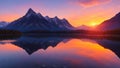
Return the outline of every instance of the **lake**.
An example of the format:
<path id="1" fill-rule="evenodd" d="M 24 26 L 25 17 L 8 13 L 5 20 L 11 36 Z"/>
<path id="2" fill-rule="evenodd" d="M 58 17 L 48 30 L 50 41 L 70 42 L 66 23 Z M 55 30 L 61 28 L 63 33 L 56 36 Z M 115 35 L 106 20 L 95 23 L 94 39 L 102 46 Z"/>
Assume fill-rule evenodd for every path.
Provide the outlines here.
<path id="1" fill-rule="evenodd" d="M 19 38 L 10 40 L 1 40 L 0 43 L 0 68 L 120 68 L 120 41 L 118 40 L 102 38 L 88 38 L 84 37 L 80 38 L 60 37 L 34 37 L 24 36 Z"/>

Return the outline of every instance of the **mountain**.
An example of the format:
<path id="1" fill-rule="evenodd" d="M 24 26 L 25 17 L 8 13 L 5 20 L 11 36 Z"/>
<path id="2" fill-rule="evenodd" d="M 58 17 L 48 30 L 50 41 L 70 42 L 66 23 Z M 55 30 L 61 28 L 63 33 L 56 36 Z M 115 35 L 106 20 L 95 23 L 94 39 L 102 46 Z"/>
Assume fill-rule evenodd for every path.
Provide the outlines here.
<path id="1" fill-rule="evenodd" d="M 113 17 L 110 19 L 105 21 L 97 27 L 97 29 L 102 30 L 120 30 L 120 13 L 117 14 Z"/>
<path id="2" fill-rule="evenodd" d="M 56 45 L 58 44 L 63 41 L 64 41 L 64 38 L 52 37 L 46 37 L 48 38 L 40 37 L 39 38 L 33 37 L 22 37 L 18 39 L 14 42 L 11 43 L 19 47 L 24 49 L 28 54 L 32 54 L 33 53 L 40 49 L 44 49 L 45 50 L 49 47 L 51 46 L 52 47 L 58 46 Z"/>
<path id="3" fill-rule="evenodd" d="M 49 16 L 44 17 L 39 13 L 37 13 L 30 8 L 26 14 L 22 17 L 12 22 L 7 26 L 6 27 L 5 29 L 13 30 L 17 30 L 22 32 L 33 31 L 65 31 L 72 30 L 74 27 L 71 25 L 69 23 L 66 19 L 60 19 L 57 17 L 52 18 L 48 17 Z"/>
<path id="4" fill-rule="evenodd" d="M 77 27 L 77 29 L 84 30 L 90 30 L 91 28 L 91 27 L 84 25 Z"/>
<path id="5" fill-rule="evenodd" d="M 1 21 L 0 24 L 0 28 L 4 27 L 8 25 L 8 23 L 4 21 Z"/>
<path id="6" fill-rule="evenodd" d="M 108 40 L 104 39 L 105 40 L 101 39 L 103 40 L 95 40 L 96 42 L 105 48 L 111 50 L 113 52 L 120 58 L 120 48 L 119 50 L 120 46 L 119 47 L 120 43 L 120 39 L 119 41 L 115 41 L 114 38 L 112 40 Z M 113 40 L 114 40 L 114 41 L 113 42 Z"/>

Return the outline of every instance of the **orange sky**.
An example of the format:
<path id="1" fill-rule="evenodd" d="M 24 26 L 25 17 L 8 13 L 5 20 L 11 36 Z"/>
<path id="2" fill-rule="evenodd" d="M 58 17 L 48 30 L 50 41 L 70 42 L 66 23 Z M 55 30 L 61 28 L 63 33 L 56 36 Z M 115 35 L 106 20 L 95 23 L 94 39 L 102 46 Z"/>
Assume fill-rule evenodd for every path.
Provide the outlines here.
<path id="1" fill-rule="evenodd" d="M 31 0 L 31 1 L 26 0 L 26 1 L 21 0 L 21 1 L 16 0 L 16 1 L 13 2 L 9 1 L 10 2 L 2 1 L 0 3 L 0 9 L 1 7 L 0 16 L 0 21 L 6 21 L 10 22 L 15 20 L 19 18 L 20 17 L 21 17 L 26 13 L 29 8 L 33 8 L 33 10 L 37 11 L 35 12 L 40 12 L 44 16 L 49 15 L 47 16 L 53 17 L 58 16 L 60 18 L 66 18 L 72 25 L 76 27 L 78 26 L 85 25 L 90 26 L 94 26 L 98 25 L 102 22 L 112 17 L 119 12 L 120 12 L 120 5 L 119 7 L 120 1 L 116 0 L 118 1 L 108 0 L 89 0 L 91 1 L 86 0 L 82 1 L 84 0 L 55 0 L 51 1 L 47 0 L 43 1 L 45 0 L 40 1 L 36 0 L 36 1 Z"/>

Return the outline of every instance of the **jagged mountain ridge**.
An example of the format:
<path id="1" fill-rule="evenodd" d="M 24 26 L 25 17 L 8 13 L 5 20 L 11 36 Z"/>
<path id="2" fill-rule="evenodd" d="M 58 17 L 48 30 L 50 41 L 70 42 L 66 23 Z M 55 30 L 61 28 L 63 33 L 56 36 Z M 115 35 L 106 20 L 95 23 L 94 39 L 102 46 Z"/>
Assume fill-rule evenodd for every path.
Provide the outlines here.
<path id="1" fill-rule="evenodd" d="M 60 19 L 56 16 L 55 18 L 51 18 L 47 16 L 45 17 L 41 16 L 43 15 L 39 13 L 37 13 L 30 8 L 26 14 L 22 17 L 12 22 L 7 26 L 6 25 L 5 29 L 13 30 L 17 30 L 22 32 L 31 31 L 66 31 L 74 29 L 75 28 L 71 25 L 69 23 L 66 19 Z"/>

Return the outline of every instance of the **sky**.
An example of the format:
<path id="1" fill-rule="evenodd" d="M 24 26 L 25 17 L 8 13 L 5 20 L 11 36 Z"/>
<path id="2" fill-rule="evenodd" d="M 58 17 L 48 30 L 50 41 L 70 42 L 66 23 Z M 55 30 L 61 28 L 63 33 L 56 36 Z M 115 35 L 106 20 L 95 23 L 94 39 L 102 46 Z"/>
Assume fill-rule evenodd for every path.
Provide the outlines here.
<path id="1" fill-rule="evenodd" d="M 4 21 L 11 22 L 25 15 L 26 11 L 27 12 L 29 8 L 31 8 L 35 11 L 40 13 L 44 16 L 54 17 L 57 16 L 62 19 L 62 18 L 66 18 L 70 23 L 71 24 L 76 27 L 78 26 L 85 25 L 90 26 L 94 26 L 98 25 L 104 21 L 108 19 L 109 19 L 115 15 L 120 12 L 120 0 L 0 0 L 0 21 Z"/>

